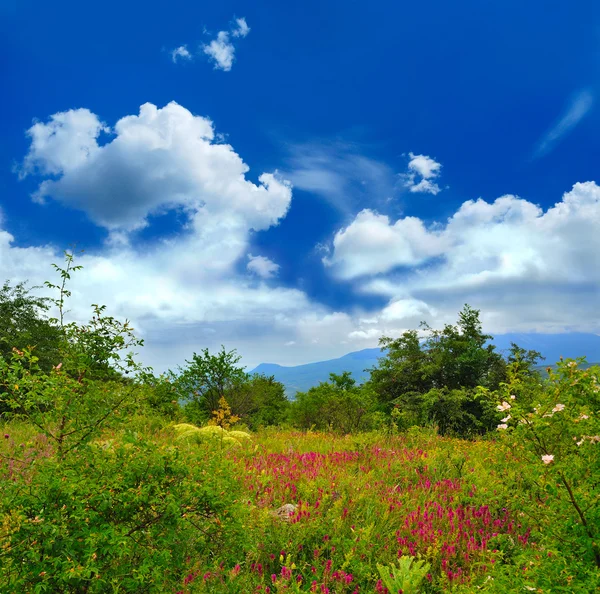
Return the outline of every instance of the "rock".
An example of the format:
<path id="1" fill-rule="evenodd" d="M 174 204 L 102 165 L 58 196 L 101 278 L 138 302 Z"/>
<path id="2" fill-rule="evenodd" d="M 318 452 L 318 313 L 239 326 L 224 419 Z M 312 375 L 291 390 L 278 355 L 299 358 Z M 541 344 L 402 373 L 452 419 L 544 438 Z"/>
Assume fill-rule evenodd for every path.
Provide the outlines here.
<path id="1" fill-rule="evenodd" d="M 290 522 L 290 516 L 296 511 L 297 507 L 295 504 L 286 503 L 276 510 L 271 512 L 271 516 L 272 515 L 285 522 Z"/>

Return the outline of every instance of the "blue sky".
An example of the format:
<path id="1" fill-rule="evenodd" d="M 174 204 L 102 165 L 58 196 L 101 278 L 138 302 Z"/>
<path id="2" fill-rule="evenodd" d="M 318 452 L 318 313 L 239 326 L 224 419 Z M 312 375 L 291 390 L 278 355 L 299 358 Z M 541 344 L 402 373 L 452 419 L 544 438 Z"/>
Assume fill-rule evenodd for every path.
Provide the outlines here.
<path id="1" fill-rule="evenodd" d="M 600 332 L 600 237 L 600 189 L 597 185 L 600 149 L 600 11 L 594 1 L 565 2 L 310 2 L 103 2 L 101 6 L 69 1 L 51 4 L 32 0 L 5 0 L 0 7 L 2 142 L 0 146 L 0 277 L 42 282 L 63 249 L 76 242 L 84 269 L 74 281 L 73 315 L 83 317 L 91 303 L 102 300 L 117 315 L 130 318 L 147 341 L 142 358 L 159 369 L 173 366 L 204 346 L 237 348 L 249 366 L 265 361 L 293 364 L 328 358 L 375 345 L 382 334 L 394 335 L 424 319 L 436 326 L 453 320 L 465 301 L 480 309 L 490 332 Z"/>

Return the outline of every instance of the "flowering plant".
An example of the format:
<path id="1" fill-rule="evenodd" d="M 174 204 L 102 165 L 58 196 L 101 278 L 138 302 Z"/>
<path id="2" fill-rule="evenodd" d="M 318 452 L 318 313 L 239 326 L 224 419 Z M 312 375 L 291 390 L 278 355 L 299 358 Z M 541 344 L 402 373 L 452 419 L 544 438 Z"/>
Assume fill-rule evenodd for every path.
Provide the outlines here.
<path id="1" fill-rule="evenodd" d="M 496 410 L 506 414 L 497 428 L 512 457 L 516 456 L 521 470 L 515 476 L 520 483 L 522 499 L 519 503 L 522 510 L 536 519 L 542 532 L 566 532 L 559 537 L 567 540 L 571 545 L 581 547 L 584 556 L 600 567 L 600 486 L 597 479 L 597 471 L 600 465 L 600 367 L 585 368 L 584 360 L 561 360 L 554 369 L 548 367 L 549 378 L 542 383 L 539 376 L 522 373 L 517 366 L 509 367 L 507 380 L 496 393 L 499 403 Z M 529 488 L 523 491 L 525 482 Z"/>

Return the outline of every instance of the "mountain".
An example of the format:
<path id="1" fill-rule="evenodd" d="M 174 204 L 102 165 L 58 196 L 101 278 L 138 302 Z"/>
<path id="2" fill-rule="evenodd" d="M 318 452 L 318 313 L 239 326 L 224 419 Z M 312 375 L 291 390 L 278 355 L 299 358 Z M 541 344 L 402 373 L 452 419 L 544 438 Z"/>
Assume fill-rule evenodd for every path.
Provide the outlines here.
<path id="1" fill-rule="evenodd" d="M 288 396 L 292 397 L 299 391 L 303 392 L 329 379 L 329 374 L 349 371 L 357 382 L 362 383 L 368 379 L 369 373 L 364 370 L 375 366 L 382 354 L 379 348 L 371 348 L 347 354 L 339 358 L 295 366 L 283 366 L 271 363 L 261 363 L 251 372 L 273 376 L 284 385 Z M 500 353 L 507 355 L 512 341 L 523 348 L 539 351 L 545 358 L 544 365 L 550 365 L 562 358 L 574 358 L 586 356 L 588 362 L 600 362 L 600 335 L 587 333 L 549 334 L 519 333 L 496 335 L 492 341 Z"/>
<path id="2" fill-rule="evenodd" d="M 293 397 L 296 392 L 303 392 L 323 381 L 328 381 L 330 372 L 340 374 L 344 371 L 350 371 L 357 382 L 361 383 L 367 380 L 370 374 L 364 370 L 377 364 L 378 359 L 382 354 L 379 348 L 372 348 L 350 353 L 339 358 L 295 366 L 285 366 L 269 363 L 263 363 L 257 366 L 251 373 L 260 373 L 269 376 L 274 376 L 276 380 L 284 384 L 288 396 Z"/>

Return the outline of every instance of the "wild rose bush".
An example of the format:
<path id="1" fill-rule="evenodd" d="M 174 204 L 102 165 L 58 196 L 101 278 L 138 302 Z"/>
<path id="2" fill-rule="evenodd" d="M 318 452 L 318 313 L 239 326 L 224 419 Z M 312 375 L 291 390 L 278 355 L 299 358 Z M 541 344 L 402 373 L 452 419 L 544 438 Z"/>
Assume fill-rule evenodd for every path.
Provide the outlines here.
<path id="1" fill-rule="evenodd" d="M 549 379 L 544 383 L 520 373 L 517 366 L 510 370 L 508 381 L 497 394 L 499 402 L 497 408 L 503 417 L 496 428 L 508 455 L 513 461 L 506 460 L 504 466 L 507 472 L 507 483 L 511 488 L 513 505 L 528 517 L 528 521 L 542 535 L 551 555 L 556 554 L 556 550 L 566 546 L 582 566 L 600 566 L 600 367 L 582 368 L 582 361 L 559 361 L 556 370 L 549 369 Z"/>

